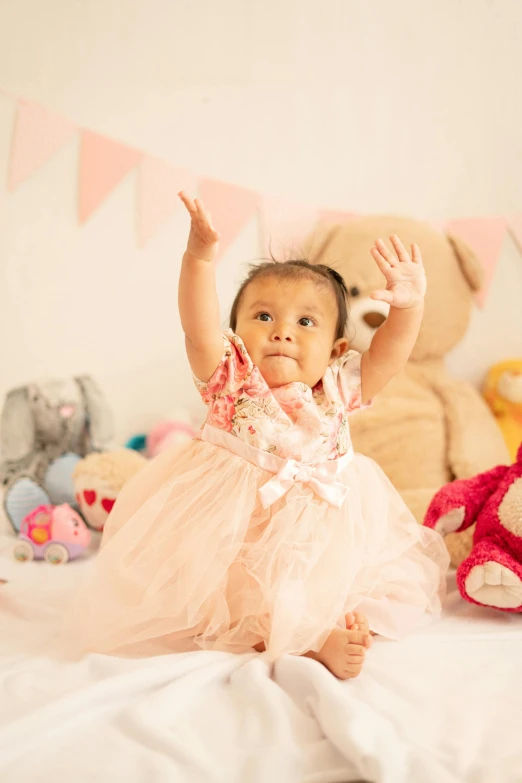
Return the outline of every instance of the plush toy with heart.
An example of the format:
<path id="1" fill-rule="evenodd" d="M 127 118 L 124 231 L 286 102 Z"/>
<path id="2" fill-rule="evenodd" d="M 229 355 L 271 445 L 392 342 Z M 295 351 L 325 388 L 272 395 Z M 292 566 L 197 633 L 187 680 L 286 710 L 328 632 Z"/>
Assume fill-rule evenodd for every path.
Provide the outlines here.
<path id="1" fill-rule="evenodd" d="M 135 451 L 128 449 L 122 449 L 98 454 L 91 454 L 77 464 L 73 474 L 73 479 L 77 502 L 84 518 L 90 527 L 99 531 L 103 530 L 107 518 L 116 500 L 124 485 L 147 463 L 146 459 Z"/>

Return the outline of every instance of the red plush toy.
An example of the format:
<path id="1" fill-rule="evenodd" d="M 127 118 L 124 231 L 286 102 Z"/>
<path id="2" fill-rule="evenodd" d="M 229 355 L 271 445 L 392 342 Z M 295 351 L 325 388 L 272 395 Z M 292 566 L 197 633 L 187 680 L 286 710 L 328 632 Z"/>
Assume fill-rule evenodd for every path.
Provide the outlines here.
<path id="1" fill-rule="evenodd" d="M 516 461 L 512 466 L 501 465 L 472 478 L 457 480 L 443 487 L 434 497 L 427 511 L 424 524 L 445 535 L 451 532 L 464 530 L 476 522 L 472 553 L 460 565 L 457 571 L 457 584 L 462 597 L 475 604 L 492 607 L 509 612 L 522 612 L 522 443 L 518 450 Z"/>

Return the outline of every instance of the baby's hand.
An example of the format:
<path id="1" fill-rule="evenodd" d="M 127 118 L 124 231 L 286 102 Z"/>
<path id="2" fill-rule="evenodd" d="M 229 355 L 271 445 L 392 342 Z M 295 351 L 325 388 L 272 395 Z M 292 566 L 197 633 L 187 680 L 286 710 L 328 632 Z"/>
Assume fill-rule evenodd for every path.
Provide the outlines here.
<path id="1" fill-rule="evenodd" d="M 187 252 L 195 258 L 211 262 L 217 254 L 219 246 L 219 235 L 213 228 L 210 214 L 205 209 L 202 203 L 198 199 L 192 200 L 183 191 L 178 194 L 191 216 L 191 227 L 187 247 Z"/>
<path id="2" fill-rule="evenodd" d="M 398 309 L 407 309 L 416 307 L 422 303 L 426 290 L 426 277 L 420 251 L 416 244 L 411 245 L 411 258 L 397 235 L 393 235 L 389 237 L 397 256 L 388 250 L 383 240 L 378 239 L 370 252 L 386 279 L 386 290 L 378 290 L 371 294 L 371 299 L 383 301 Z"/>

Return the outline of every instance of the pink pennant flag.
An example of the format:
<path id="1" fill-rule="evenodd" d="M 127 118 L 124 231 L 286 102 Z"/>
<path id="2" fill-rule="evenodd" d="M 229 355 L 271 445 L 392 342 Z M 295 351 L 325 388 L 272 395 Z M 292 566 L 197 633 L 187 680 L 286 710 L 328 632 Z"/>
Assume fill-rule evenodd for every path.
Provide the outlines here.
<path id="1" fill-rule="evenodd" d="M 139 170 L 138 205 L 138 240 L 141 247 L 157 234 L 165 223 L 177 208 L 182 206 L 178 194 L 181 189 L 191 193 L 196 187 L 196 179 L 194 174 L 184 169 L 171 167 L 161 159 L 145 154 L 141 162 Z"/>
<path id="2" fill-rule="evenodd" d="M 79 190 L 78 213 L 80 223 L 84 223 L 92 214 L 107 196 L 131 170 L 139 164 L 143 153 L 95 133 L 82 129 L 79 168 Z"/>
<path id="3" fill-rule="evenodd" d="M 8 178 L 8 189 L 13 191 L 33 174 L 60 150 L 73 135 L 76 130 L 75 126 L 63 117 L 36 104 L 19 99 L 14 127 Z"/>
<path id="4" fill-rule="evenodd" d="M 480 308 L 484 306 L 501 250 L 507 227 L 507 221 L 505 217 L 485 217 L 480 218 L 456 219 L 447 221 L 446 228 L 447 232 L 463 239 L 476 254 L 482 263 L 485 272 L 483 288 L 475 297 Z"/>
<path id="5" fill-rule="evenodd" d="M 510 232 L 518 246 L 519 249 L 522 253 L 522 213 L 511 215 L 508 219 L 509 228 Z"/>
<path id="6" fill-rule="evenodd" d="M 217 180 L 205 179 L 200 181 L 199 196 L 205 207 L 211 214 L 213 225 L 220 235 L 220 250 L 216 261 L 225 252 L 241 230 L 258 209 L 258 194 L 248 189 Z"/>
<path id="7" fill-rule="evenodd" d="M 340 211 L 338 210 L 324 210 L 319 213 L 319 222 L 323 224 L 341 224 L 353 221 L 363 217 L 362 213 Z"/>
<path id="8" fill-rule="evenodd" d="M 260 239 L 263 257 L 269 258 L 273 256 L 277 260 L 284 261 L 290 254 L 293 258 L 302 255 L 305 241 L 315 228 L 318 216 L 317 209 L 307 204 L 303 204 L 285 199 L 268 197 L 263 197 L 260 206 Z"/>

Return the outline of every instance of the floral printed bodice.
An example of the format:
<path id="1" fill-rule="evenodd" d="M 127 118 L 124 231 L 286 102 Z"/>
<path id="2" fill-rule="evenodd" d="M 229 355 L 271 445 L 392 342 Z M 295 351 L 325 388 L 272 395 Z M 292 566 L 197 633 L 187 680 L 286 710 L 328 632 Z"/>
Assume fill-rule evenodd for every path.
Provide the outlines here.
<path id="1" fill-rule="evenodd" d="M 293 382 L 271 390 L 258 369 L 253 363 L 241 339 L 230 330 L 223 334 L 224 352 L 221 362 L 207 384 L 194 377 L 197 388 L 208 408 L 207 424 L 232 434 L 252 446 L 285 459 L 294 459 L 305 462 L 314 462 L 337 458 L 346 453 L 350 445 L 348 415 L 361 407 L 360 354 L 351 350 L 329 365 L 322 379 L 312 388 L 301 382 Z"/>

